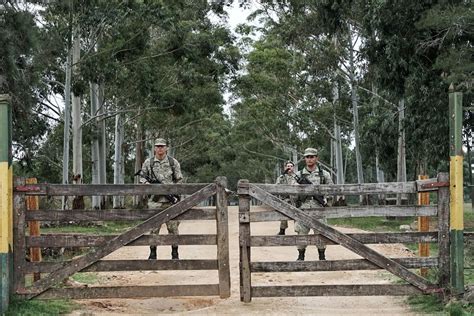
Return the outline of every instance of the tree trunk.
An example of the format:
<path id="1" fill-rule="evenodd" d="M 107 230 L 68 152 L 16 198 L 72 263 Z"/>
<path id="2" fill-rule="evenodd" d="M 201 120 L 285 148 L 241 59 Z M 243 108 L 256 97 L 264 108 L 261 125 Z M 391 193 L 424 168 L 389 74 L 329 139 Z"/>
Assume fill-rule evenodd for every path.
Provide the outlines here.
<path id="1" fill-rule="evenodd" d="M 105 112 L 104 87 L 104 83 L 99 83 L 98 88 L 98 115 L 100 115 L 98 124 L 98 128 L 99 138 L 98 137 L 99 154 L 98 158 L 99 166 L 98 170 L 99 172 L 99 184 L 107 184 L 106 175 L 106 163 L 107 159 L 106 154 L 106 145 L 107 147 L 106 138 L 106 123 L 104 114 Z M 102 209 L 106 208 L 105 206 L 106 196 L 101 196 L 100 201 L 101 207 Z"/>
<path id="2" fill-rule="evenodd" d="M 82 143 L 81 100 L 80 96 L 76 96 L 73 91 L 72 96 L 72 123 L 73 145 L 73 178 L 76 184 L 82 183 L 83 176 L 82 157 Z M 80 36 L 78 30 L 74 31 L 73 48 L 73 55 L 72 59 L 73 65 L 73 71 L 74 75 L 77 75 L 77 64 L 80 58 Z"/>
<path id="3" fill-rule="evenodd" d="M 360 184 L 364 183 L 364 179 L 362 161 L 360 151 L 359 131 L 358 110 L 358 99 L 356 81 L 355 74 L 356 70 L 354 52 L 352 40 L 352 33 L 350 33 L 349 62 L 350 71 L 349 73 L 350 77 L 351 99 L 353 114 L 354 139 L 355 143 L 355 151 L 356 157 L 357 173 L 358 183 Z M 363 196 L 361 196 L 359 201 L 363 202 Z"/>
<path id="4" fill-rule="evenodd" d="M 406 164 L 405 141 L 405 133 L 403 125 L 405 116 L 405 101 L 403 97 L 399 102 L 399 106 L 398 111 L 399 115 L 398 138 L 398 143 L 397 166 L 397 182 L 407 182 L 406 168 Z M 397 194 L 397 205 L 402 205 L 402 199 L 405 199 L 407 197 L 403 194 Z"/>
<path id="5" fill-rule="evenodd" d="M 91 148 L 92 172 L 92 184 L 100 184 L 100 168 L 99 145 L 99 139 L 100 135 L 95 132 L 92 133 Z M 98 84 L 91 82 L 89 82 L 90 88 L 91 117 L 96 117 L 98 113 Z M 92 196 L 92 209 L 100 209 L 100 196 Z M 96 119 L 94 123 L 91 124 L 94 126 L 94 131 L 98 131 L 98 123 L 99 119 Z"/>
<path id="6" fill-rule="evenodd" d="M 123 171 L 124 169 L 122 165 L 123 160 L 122 156 L 123 156 L 122 150 L 123 142 L 123 126 L 121 114 L 117 114 L 115 118 L 116 118 L 115 127 L 115 144 L 114 167 L 114 184 L 123 184 Z M 123 196 L 113 196 L 113 208 L 124 208 L 124 201 Z"/>
<path id="7" fill-rule="evenodd" d="M 63 158 L 62 181 L 63 184 L 69 184 L 69 151 L 70 135 L 71 113 L 71 67 L 72 69 L 71 60 L 71 51 L 69 50 L 67 54 L 65 76 L 66 77 L 65 82 L 64 108 L 64 128 L 63 151 Z M 62 208 L 63 210 L 67 208 L 67 196 L 62 197 Z"/>
<path id="8" fill-rule="evenodd" d="M 136 128 L 137 126 L 137 132 L 136 137 L 137 141 L 135 144 L 135 166 L 134 171 L 136 171 L 140 170 L 144 161 L 144 157 L 143 148 L 144 150 L 143 141 L 143 128 L 141 120 L 139 119 Z M 143 196 L 141 195 L 136 195 L 138 196 L 134 196 L 134 206 L 136 207 L 140 207 L 144 205 Z M 139 177 L 135 177 L 134 179 L 134 183 L 137 184 L 139 183 Z M 139 116 L 140 116 L 141 108 L 139 108 L 138 115 Z"/>

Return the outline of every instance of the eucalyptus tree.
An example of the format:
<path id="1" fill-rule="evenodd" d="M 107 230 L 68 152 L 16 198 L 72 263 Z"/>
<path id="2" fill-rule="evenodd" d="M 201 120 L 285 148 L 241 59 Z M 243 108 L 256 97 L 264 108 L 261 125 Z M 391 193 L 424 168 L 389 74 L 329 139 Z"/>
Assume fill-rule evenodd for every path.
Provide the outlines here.
<path id="1" fill-rule="evenodd" d="M 8 1 L 0 4 L 0 62 L 0 94 L 7 94 L 11 96 L 13 132 L 13 156 L 15 160 L 21 160 L 28 169 L 32 166 L 34 154 L 38 147 L 39 142 L 48 129 L 51 122 L 58 119 L 58 110 L 50 100 L 46 100 L 47 87 L 42 79 L 41 74 L 45 66 L 45 59 L 41 52 L 41 32 L 35 21 L 37 16 L 29 7 L 13 1 Z"/>

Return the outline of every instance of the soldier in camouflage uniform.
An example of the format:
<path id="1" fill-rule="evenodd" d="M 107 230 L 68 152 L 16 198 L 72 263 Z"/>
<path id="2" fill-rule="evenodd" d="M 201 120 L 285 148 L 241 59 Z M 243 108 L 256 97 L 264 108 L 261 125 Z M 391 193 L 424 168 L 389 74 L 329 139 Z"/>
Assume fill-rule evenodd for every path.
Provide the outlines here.
<path id="1" fill-rule="evenodd" d="M 304 154 L 305 162 L 306 166 L 301 170 L 296 173 L 297 179 L 306 178 L 313 184 L 317 185 L 324 184 L 334 184 L 329 173 L 321 168 L 318 164 L 318 151 L 314 148 L 306 148 Z M 314 198 L 309 196 L 303 198 L 302 203 L 300 209 L 321 207 L 323 206 Z M 307 235 L 311 229 L 296 220 L 295 225 L 295 232 L 299 235 Z M 325 244 L 318 244 L 317 247 L 318 248 L 319 260 L 326 260 L 325 255 Z M 302 245 L 297 247 L 299 254 L 297 260 L 304 261 L 305 257 L 306 246 Z M 319 220 L 324 223 L 327 224 L 326 218 Z M 326 203 L 326 199 L 323 198 L 325 203 Z"/>
<path id="2" fill-rule="evenodd" d="M 292 161 L 289 161 L 285 162 L 285 169 L 284 173 L 277 178 L 276 184 L 297 184 L 294 171 L 294 164 Z M 296 196 L 288 195 L 284 196 L 279 197 L 284 200 L 286 202 L 294 206 L 296 201 Z M 288 221 L 283 219 L 280 223 L 280 230 L 278 234 L 279 235 L 285 235 L 285 231 L 288 227 Z"/>
<path id="3" fill-rule="evenodd" d="M 181 183 L 183 178 L 179 162 L 175 159 L 167 155 L 167 149 L 168 151 L 166 140 L 162 138 L 158 138 L 155 142 L 154 147 L 154 156 L 145 160 L 142 167 L 142 171 L 149 177 L 154 180 L 156 179 L 165 184 L 177 183 Z M 165 196 L 159 195 L 150 196 L 148 203 L 148 207 L 153 209 L 158 208 L 168 208 L 171 204 Z M 168 221 L 166 224 L 169 234 L 174 235 L 179 235 L 178 225 L 179 227 L 179 221 Z M 156 245 L 151 245 L 149 259 L 157 259 Z M 172 246 L 172 259 L 179 259 L 178 248 L 177 244 Z M 158 235 L 161 227 L 158 227 L 150 233 Z M 140 183 L 149 183 L 146 179 L 140 176 Z"/>

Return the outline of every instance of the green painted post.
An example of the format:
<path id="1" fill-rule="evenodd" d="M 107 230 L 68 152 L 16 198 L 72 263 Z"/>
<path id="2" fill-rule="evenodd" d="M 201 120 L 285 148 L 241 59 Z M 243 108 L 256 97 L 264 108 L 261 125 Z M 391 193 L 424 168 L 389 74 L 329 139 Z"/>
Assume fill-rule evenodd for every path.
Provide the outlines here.
<path id="1" fill-rule="evenodd" d="M 454 92 L 453 86 L 451 84 L 449 93 L 450 137 L 450 226 L 451 258 L 450 262 L 451 266 L 451 283 L 453 294 L 460 294 L 464 293 L 464 260 L 463 221 L 463 162 L 462 139 L 462 93 L 458 92 Z"/>
<path id="2" fill-rule="evenodd" d="M 13 266 L 12 255 L 13 244 L 12 197 L 12 159 L 11 155 L 12 119 L 11 108 L 9 104 L 9 95 L 0 95 L 0 314 L 3 315 L 7 311 L 9 303 L 10 287 L 12 280 L 12 270 Z"/>

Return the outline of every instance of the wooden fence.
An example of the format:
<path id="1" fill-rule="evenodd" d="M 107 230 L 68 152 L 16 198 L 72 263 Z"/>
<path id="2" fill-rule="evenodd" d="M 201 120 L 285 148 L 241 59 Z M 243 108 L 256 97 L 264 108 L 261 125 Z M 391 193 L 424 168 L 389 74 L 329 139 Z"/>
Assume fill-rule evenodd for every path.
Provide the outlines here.
<path id="1" fill-rule="evenodd" d="M 337 185 L 289 185 L 253 184 L 243 179 L 238 183 L 239 207 L 240 280 L 240 294 L 242 302 L 250 302 L 253 297 L 298 296 L 341 296 L 364 295 L 407 295 L 421 292 L 426 293 L 441 292 L 449 286 L 449 175 L 444 173 L 439 175 L 437 179 L 431 179 L 400 183 L 353 184 Z M 252 286 L 252 273 L 357 270 L 372 270 L 384 269 L 405 281 L 405 284 L 379 284 L 260 286 Z M 437 205 L 397 205 L 343 207 L 331 207 L 300 210 L 279 199 L 277 195 L 312 195 L 316 194 L 333 195 L 388 194 L 394 193 L 412 194 L 431 191 L 437 191 Z M 438 217 L 437 231 L 419 232 L 388 232 L 344 234 L 327 225 L 320 222 L 320 218 L 368 217 L 379 216 L 415 217 L 419 216 Z M 342 260 L 274 262 L 251 262 L 251 247 L 314 245 L 322 242 L 328 245 L 340 245 L 359 255 L 364 259 Z M 438 243 L 439 252 L 437 257 L 389 258 L 366 246 L 366 244 L 419 243 Z M 265 236 L 255 236 L 251 234 L 250 223 L 257 222 L 279 221 L 285 219 L 296 220 L 320 233 L 315 235 Z M 411 270 L 416 268 L 437 268 L 437 283 L 432 283 Z M 272 208 L 265 211 L 253 211 L 249 202 L 252 197 L 258 199 Z"/>
<path id="2" fill-rule="evenodd" d="M 14 293 L 25 298 L 74 298 L 78 299 L 93 298 L 112 298 L 186 296 L 201 296 L 218 295 L 222 298 L 230 297 L 230 281 L 227 196 L 225 191 L 227 184 L 226 177 L 218 177 L 214 183 L 206 184 L 112 185 L 77 185 L 25 184 L 24 179 L 16 178 L 14 190 Z M 137 284 L 121 286 L 57 287 L 63 280 L 78 272 L 133 271 L 139 270 L 218 270 L 219 284 L 177 285 L 145 286 Z M 189 196 L 177 203 L 165 209 L 149 209 L 65 210 L 43 209 L 32 212 L 27 211 L 26 197 L 31 196 L 107 196 L 146 195 L 150 194 L 176 194 Z M 217 245 L 217 260 L 101 260 L 107 255 L 124 246 L 142 246 L 151 244 L 162 245 Z M 143 221 L 124 233 L 116 235 L 54 234 L 31 236 L 27 235 L 27 223 L 35 221 L 61 221 L 85 222 L 108 221 L 138 221 Z M 216 220 L 216 234 L 189 235 L 148 235 L 151 230 L 172 219 L 181 221 L 192 220 Z M 31 262 L 26 260 L 27 248 L 38 248 L 57 247 L 89 247 L 89 251 L 82 256 L 65 261 L 55 262 Z M 193 207 L 214 194 L 216 199 L 216 206 L 207 208 Z M 43 277 L 30 285 L 25 281 L 31 279 L 29 275 L 39 273 Z"/>

